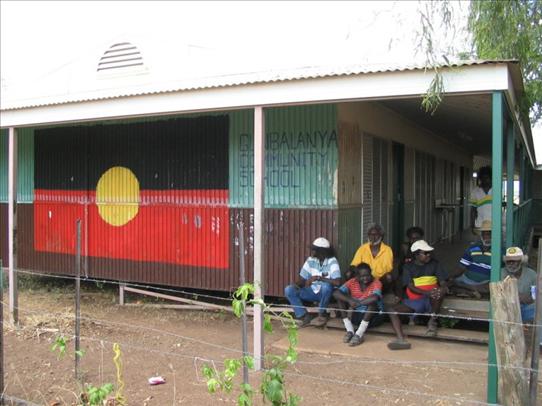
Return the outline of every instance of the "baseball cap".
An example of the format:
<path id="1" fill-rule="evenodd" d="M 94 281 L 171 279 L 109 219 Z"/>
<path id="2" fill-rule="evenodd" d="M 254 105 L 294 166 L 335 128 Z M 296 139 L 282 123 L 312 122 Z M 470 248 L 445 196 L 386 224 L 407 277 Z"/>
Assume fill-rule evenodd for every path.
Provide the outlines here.
<path id="1" fill-rule="evenodd" d="M 506 251 L 504 256 L 504 260 L 506 261 L 510 261 L 510 260 L 514 261 L 518 261 L 523 260 L 523 255 L 524 257 L 523 251 L 518 247 L 509 247 Z"/>
<path id="2" fill-rule="evenodd" d="M 326 239 L 322 237 L 319 237 L 314 240 L 312 244 L 312 247 L 317 248 L 323 248 L 327 249 L 330 248 L 330 242 Z"/>
<path id="3" fill-rule="evenodd" d="M 492 222 L 489 220 L 484 220 L 481 225 L 479 229 L 481 231 L 491 231 L 492 227 Z"/>
<path id="4" fill-rule="evenodd" d="M 411 251 L 414 252 L 421 250 L 422 251 L 432 251 L 435 249 L 429 245 L 425 240 L 419 240 L 415 242 L 414 242 L 411 247 Z"/>

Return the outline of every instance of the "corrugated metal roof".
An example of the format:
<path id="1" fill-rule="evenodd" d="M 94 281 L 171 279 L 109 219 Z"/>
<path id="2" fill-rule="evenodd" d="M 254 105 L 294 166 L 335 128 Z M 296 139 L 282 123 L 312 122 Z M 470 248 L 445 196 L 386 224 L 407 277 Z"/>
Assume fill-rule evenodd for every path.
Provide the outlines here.
<path id="1" fill-rule="evenodd" d="M 401 72 L 427 69 L 422 65 L 417 64 L 407 65 L 372 64 L 368 65 L 332 66 L 311 66 L 287 69 L 279 69 L 208 76 L 192 76 L 197 69 L 190 72 L 185 71 L 177 73 L 177 77 L 164 78 L 162 74 L 152 74 L 152 67 L 149 73 L 129 76 L 113 76 L 106 78 L 96 76 L 94 66 L 87 66 L 76 75 L 72 72 L 59 71 L 51 78 L 44 78 L 39 82 L 44 85 L 44 89 L 36 89 L 35 85 L 26 89 L 15 89 L 3 93 L 1 109 L 3 111 L 53 105 L 156 94 L 256 84 L 357 75 L 390 72 Z M 454 63 L 440 66 L 442 68 L 449 68 L 488 64 L 511 63 L 518 63 L 513 60 L 474 60 Z M 17 91 L 18 97 L 11 97 Z"/>

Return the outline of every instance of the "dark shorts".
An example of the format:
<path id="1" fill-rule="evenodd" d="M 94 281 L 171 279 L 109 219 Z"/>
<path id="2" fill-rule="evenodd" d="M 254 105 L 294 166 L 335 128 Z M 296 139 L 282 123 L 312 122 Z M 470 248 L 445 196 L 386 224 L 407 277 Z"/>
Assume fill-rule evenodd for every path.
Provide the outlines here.
<path id="1" fill-rule="evenodd" d="M 384 315 L 380 313 L 374 313 L 369 321 L 369 327 L 375 327 L 383 323 L 384 321 Z M 359 312 L 354 312 L 352 315 L 351 321 L 354 326 L 359 326 L 359 325 L 363 319 L 365 313 Z M 357 310 L 360 308 L 356 309 Z"/>
<path id="2" fill-rule="evenodd" d="M 412 309 L 415 313 L 419 313 L 428 314 L 432 313 L 432 309 L 430 299 L 425 296 L 420 299 L 403 299 L 402 303 Z"/>

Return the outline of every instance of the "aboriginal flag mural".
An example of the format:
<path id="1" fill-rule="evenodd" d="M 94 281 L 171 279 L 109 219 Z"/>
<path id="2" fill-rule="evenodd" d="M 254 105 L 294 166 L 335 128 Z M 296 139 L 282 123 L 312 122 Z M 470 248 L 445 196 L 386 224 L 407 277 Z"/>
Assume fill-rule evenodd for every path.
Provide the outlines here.
<path id="1" fill-rule="evenodd" d="M 225 269 L 229 267 L 228 168 L 228 116 L 207 116 L 194 118 L 182 118 L 142 123 L 53 128 L 35 131 L 34 249 L 39 252 L 75 254 L 75 220 L 82 219 L 82 254 L 97 257 Z"/>

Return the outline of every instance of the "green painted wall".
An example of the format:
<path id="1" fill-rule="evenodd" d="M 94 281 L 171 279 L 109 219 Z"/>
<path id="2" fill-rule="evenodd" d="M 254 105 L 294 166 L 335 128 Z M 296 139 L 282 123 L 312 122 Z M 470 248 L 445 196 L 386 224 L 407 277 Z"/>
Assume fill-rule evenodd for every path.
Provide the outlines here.
<path id="1" fill-rule="evenodd" d="M 7 202 L 8 198 L 8 130 L 3 128 L 0 132 L 0 202 Z"/>
<path id="2" fill-rule="evenodd" d="M 20 129 L 18 132 L 18 172 L 17 185 L 18 202 L 28 203 L 33 202 L 34 198 L 34 129 Z"/>
<path id="3" fill-rule="evenodd" d="M 338 156 L 337 113 L 335 104 L 265 109 L 266 141 L 266 173 L 265 206 L 273 208 L 333 208 L 337 206 L 336 186 L 337 180 Z M 252 110 L 230 113 L 230 203 L 231 207 L 251 207 L 253 203 L 253 123 Z"/>
<path id="4" fill-rule="evenodd" d="M 23 203 L 29 203 L 33 201 L 34 178 L 34 129 L 18 129 L 18 177 L 17 182 L 18 186 L 18 202 Z M 1 171 L 0 182 L 0 202 L 8 202 L 8 196 L 8 130 L 1 130 L 0 137 L 0 167 Z"/>

